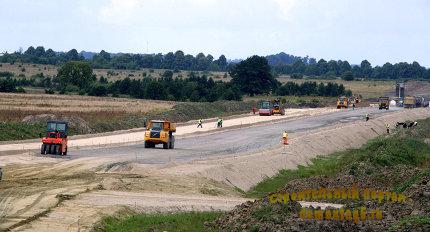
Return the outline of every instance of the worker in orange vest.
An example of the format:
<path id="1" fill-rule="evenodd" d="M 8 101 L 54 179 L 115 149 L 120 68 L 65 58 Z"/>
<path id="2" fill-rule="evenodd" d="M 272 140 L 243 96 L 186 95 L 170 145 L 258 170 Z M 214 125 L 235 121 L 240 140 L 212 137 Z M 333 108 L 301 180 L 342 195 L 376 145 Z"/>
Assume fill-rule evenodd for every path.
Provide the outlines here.
<path id="1" fill-rule="evenodd" d="M 288 141 L 288 135 L 287 131 L 284 131 L 282 138 L 283 142 L 284 145 L 288 145 L 289 144 Z"/>

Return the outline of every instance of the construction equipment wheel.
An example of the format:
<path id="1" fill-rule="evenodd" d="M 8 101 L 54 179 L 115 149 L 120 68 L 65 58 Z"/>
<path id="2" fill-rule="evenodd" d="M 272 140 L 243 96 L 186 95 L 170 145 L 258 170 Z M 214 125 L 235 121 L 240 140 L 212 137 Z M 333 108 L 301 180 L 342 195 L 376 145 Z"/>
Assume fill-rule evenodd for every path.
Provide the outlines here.
<path id="1" fill-rule="evenodd" d="M 51 154 L 51 149 L 52 145 L 48 144 L 46 147 L 46 154 Z"/>
<path id="2" fill-rule="evenodd" d="M 67 154 L 67 148 L 66 146 L 65 152 L 62 153 L 63 156 L 66 156 Z"/>
<path id="3" fill-rule="evenodd" d="M 150 146 L 149 142 L 146 142 L 145 140 L 144 145 L 145 148 L 150 148 Z"/>
<path id="4" fill-rule="evenodd" d="M 46 154 L 46 144 L 42 144 L 41 149 L 41 154 L 44 155 Z"/>
<path id="5" fill-rule="evenodd" d="M 165 143 L 163 143 L 163 149 L 169 149 L 169 142 Z"/>
<path id="6" fill-rule="evenodd" d="M 62 154 L 61 149 L 61 145 L 56 145 L 55 148 L 55 154 L 57 155 L 61 155 Z"/>
<path id="7" fill-rule="evenodd" d="M 169 145 L 169 149 L 174 149 L 174 142 L 170 142 Z"/>

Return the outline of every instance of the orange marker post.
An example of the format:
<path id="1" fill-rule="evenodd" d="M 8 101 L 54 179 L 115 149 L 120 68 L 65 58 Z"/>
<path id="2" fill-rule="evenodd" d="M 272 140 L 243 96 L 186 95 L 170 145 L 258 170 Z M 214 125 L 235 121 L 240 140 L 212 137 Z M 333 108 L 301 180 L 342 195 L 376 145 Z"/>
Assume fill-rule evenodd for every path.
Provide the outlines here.
<path id="1" fill-rule="evenodd" d="M 289 144 L 288 141 L 288 133 L 286 131 L 283 133 L 282 140 L 283 138 L 283 143 L 284 145 L 288 145 Z"/>

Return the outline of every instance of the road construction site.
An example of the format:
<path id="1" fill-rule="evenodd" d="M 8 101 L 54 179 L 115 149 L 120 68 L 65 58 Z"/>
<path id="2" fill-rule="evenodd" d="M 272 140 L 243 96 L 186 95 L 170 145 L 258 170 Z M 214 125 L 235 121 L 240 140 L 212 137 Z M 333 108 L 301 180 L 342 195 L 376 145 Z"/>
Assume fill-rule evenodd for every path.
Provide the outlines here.
<path id="1" fill-rule="evenodd" d="M 326 155 L 335 151 L 359 147 L 370 139 L 385 133 L 385 125 L 388 124 L 394 129 L 396 122 L 400 121 L 421 119 L 430 117 L 430 108 L 407 109 L 392 107 L 388 110 L 378 110 L 378 108 L 365 107 L 354 109 L 287 109 L 285 116 L 262 117 L 254 115 L 245 115 L 225 120 L 223 129 L 215 128 L 215 120 L 203 120 L 203 128 L 197 129 L 195 121 L 178 126 L 175 150 L 165 150 L 161 148 L 145 149 L 143 145 L 144 129 L 138 129 L 100 135 L 70 137 L 69 145 L 70 149 L 67 156 L 40 155 L 40 142 L 33 141 L 8 143 L 0 145 L 0 162 L 4 167 L 4 175 L 0 190 L 0 230 L 33 231 L 88 231 L 104 216 L 113 214 L 126 208 L 141 212 L 156 212 L 200 210 L 228 210 L 241 203 L 251 199 L 244 198 L 236 189 L 247 190 L 265 178 L 276 174 L 279 170 L 289 168 L 293 169 L 319 155 Z M 290 146 L 281 145 L 281 135 L 284 130 L 288 130 L 290 137 Z M 370 114 L 370 120 L 366 122 L 363 117 Z"/>

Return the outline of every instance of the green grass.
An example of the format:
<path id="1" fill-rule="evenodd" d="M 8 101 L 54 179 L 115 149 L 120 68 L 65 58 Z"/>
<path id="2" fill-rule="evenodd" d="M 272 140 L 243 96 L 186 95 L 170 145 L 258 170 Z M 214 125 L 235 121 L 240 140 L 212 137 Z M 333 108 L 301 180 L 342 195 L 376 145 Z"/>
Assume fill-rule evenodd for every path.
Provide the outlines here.
<path id="1" fill-rule="evenodd" d="M 337 153 L 324 157 L 318 157 L 311 160 L 311 164 L 307 166 L 300 166 L 295 170 L 281 170 L 278 174 L 259 183 L 245 194 L 250 197 L 260 198 L 285 186 L 290 181 L 296 179 L 306 178 L 314 176 L 331 176 L 336 174 L 343 170 L 349 170 L 350 174 L 354 175 L 357 169 L 359 163 L 365 163 L 375 167 L 388 167 L 398 165 L 420 166 L 430 159 L 430 146 L 419 139 L 413 138 L 394 137 L 386 138 L 380 137 L 370 141 L 365 145 L 358 149 L 353 149 Z M 399 191 L 409 186 L 406 183 L 405 186 L 399 186 Z"/>
<path id="2" fill-rule="evenodd" d="M 150 214 L 134 215 L 129 217 L 123 218 L 108 217 L 104 219 L 102 223 L 103 227 L 103 231 L 113 232 L 156 231 L 167 231 L 171 232 L 176 231 L 198 232 L 203 231 L 215 231 L 205 227 L 203 222 L 215 220 L 223 213 L 217 212 L 186 212 L 188 213 L 166 214 Z"/>
<path id="3" fill-rule="evenodd" d="M 430 217 L 428 216 L 408 216 L 403 218 L 397 223 L 390 228 L 389 231 L 415 231 L 414 229 L 419 228 L 422 229 L 418 231 L 426 231 L 426 229 L 430 229 Z"/>
<path id="4" fill-rule="evenodd" d="M 0 141 L 19 140 L 27 139 L 38 138 L 40 133 L 45 131 L 45 126 L 39 125 L 32 125 L 20 123 L 8 122 L 1 122 L 0 125 Z"/>
<path id="5" fill-rule="evenodd" d="M 6 141 L 19 140 L 32 139 L 39 138 L 40 133 L 44 134 L 46 130 L 46 126 L 45 125 L 37 124 L 28 124 L 16 122 L 0 122 L 0 141 Z M 69 135 L 73 135 L 77 133 L 72 129 L 70 129 L 68 133 Z"/>
<path id="6" fill-rule="evenodd" d="M 424 170 L 419 173 L 416 174 L 407 180 L 400 184 L 396 186 L 395 187 L 393 191 L 397 192 L 398 193 L 404 192 L 405 190 L 409 188 L 423 177 L 426 176 L 430 176 L 430 168 L 425 170 Z"/>

